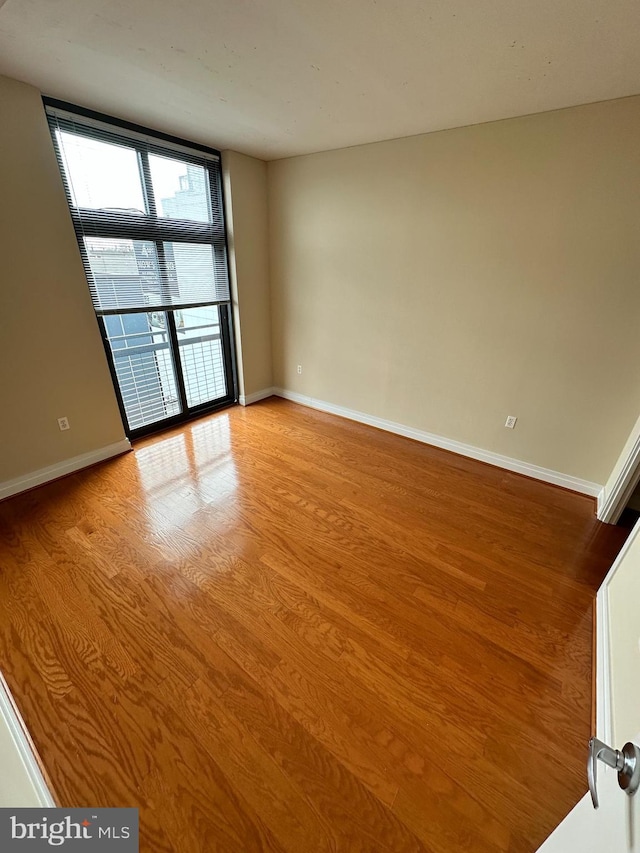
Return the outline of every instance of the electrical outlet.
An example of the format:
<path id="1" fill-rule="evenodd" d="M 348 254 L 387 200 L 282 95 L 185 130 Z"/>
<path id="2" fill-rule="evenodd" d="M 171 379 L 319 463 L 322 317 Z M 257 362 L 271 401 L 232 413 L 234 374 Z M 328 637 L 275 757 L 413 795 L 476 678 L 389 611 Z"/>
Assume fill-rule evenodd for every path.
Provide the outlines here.
<path id="1" fill-rule="evenodd" d="M 67 417 L 62 417 L 58 419 L 59 430 L 60 429 L 61 431 L 65 431 L 70 429 L 70 426 L 69 421 Z"/>
<path id="2" fill-rule="evenodd" d="M 514 429 L 515 426 L 517 421 L 517 417 L 515 416 L 508 416 L 505 423 L 505 427 L 507 428 Z"/>
<path id="3" fill-rule="evenodd" d="M 302 365 L 298 364 L 297 367 L 297 372 L 298 374 L 302 374 Z"/>

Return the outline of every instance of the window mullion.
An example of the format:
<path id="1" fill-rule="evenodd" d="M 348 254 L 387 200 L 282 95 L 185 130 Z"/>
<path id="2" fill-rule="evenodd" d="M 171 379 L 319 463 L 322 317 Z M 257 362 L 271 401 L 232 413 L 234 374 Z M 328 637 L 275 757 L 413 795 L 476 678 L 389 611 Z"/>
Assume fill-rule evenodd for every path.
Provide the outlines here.
<path id="1" fill-rule="evenodd" d="M 144 148 L 138 148 L 138 160 L 144 195 L 145 195 L 149 215 L 157 220 L 157 210 L 150 169 L 148 151 Z"/>
<path id="2" fill-rule="evenodd" d="M 181 403 L 183 413 L 187 412 L 189 408 L 181 360 L 180 349 L 175 320 L 175 313 L 172 309 L 165 312 L 167 328 L 171 345 L 172 356 L 174 364 L 174 370 L 177 382 L 177 387 Z"/>
<path id="3" fill-rule="evenodd" d="M 171 305 L 173 301 L 169 280 L 169 276 L 166 258 L 166 253 L 164 243 L 156 239 L 155 244 L 158 261 L 160 280 L 160 285 L 162 297 L 162 302 L 167 305 Z"/>

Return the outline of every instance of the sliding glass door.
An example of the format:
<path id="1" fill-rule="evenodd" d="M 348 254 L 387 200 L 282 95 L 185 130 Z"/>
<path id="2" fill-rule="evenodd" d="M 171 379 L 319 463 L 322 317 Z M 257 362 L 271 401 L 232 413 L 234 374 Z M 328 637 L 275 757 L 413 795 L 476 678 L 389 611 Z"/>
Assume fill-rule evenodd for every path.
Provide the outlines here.
<path id="1" fill-rule="evenodd" d="M 48 104 L 47 111 L 90 290 L 128 434 L 134 436 L 235 401 L 231 313 L 219 161 L 218 155 L 198 152 L 69 112 L 58 105 Z"/>
<path id="2" fill-rule="evenodd" d="M 109 315 L 99 318 L 122 406 L 130 432 L 135 433 L 166 420 L 174 420 L 185 414 L 194 414 L 229 400 L 233 381 L 230 371 L 229 337 L 223 333 L 229 325 L 225 306 L 203 305 L 178 311 L 137 313 Z"/>

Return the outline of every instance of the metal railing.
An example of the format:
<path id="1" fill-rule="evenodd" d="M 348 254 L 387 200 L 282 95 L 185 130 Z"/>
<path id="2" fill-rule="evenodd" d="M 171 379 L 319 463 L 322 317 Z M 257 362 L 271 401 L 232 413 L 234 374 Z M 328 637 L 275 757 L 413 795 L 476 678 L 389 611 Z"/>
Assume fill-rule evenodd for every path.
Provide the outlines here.
<path id="1" fill-rule="evenodd" d="M 188 408 L 222 397 L 226 392 L 222 337 L 219 325 L 210 323 L 178 329 L 178 347 L 180 365 L 175 364 L 168 330 L 155 327 L 145 331 L 109 336 L 109 341 L 124 406 L 130 426 L 135 429 L 180 413 L 182 409 L 179 397 L 175 369 L 181 369 Z M 190 333 L 211 330 L 207 335 Z"/>

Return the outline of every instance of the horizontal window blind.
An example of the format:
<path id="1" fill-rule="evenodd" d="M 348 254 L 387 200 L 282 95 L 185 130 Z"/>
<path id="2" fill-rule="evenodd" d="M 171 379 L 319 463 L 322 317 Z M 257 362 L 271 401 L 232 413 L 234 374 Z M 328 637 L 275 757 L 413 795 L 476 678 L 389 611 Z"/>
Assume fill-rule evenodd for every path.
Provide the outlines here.
<path id="1" fill-rule="evenodd" d="M 164 146 L 140 134 L 116 131 L 47 106 L 47 113 L 94 306 L 98 314 L 115 314 L 124 311 L 157 311 L 207 304 L 227 303 L 230 299 L 219 158 Z"/>

